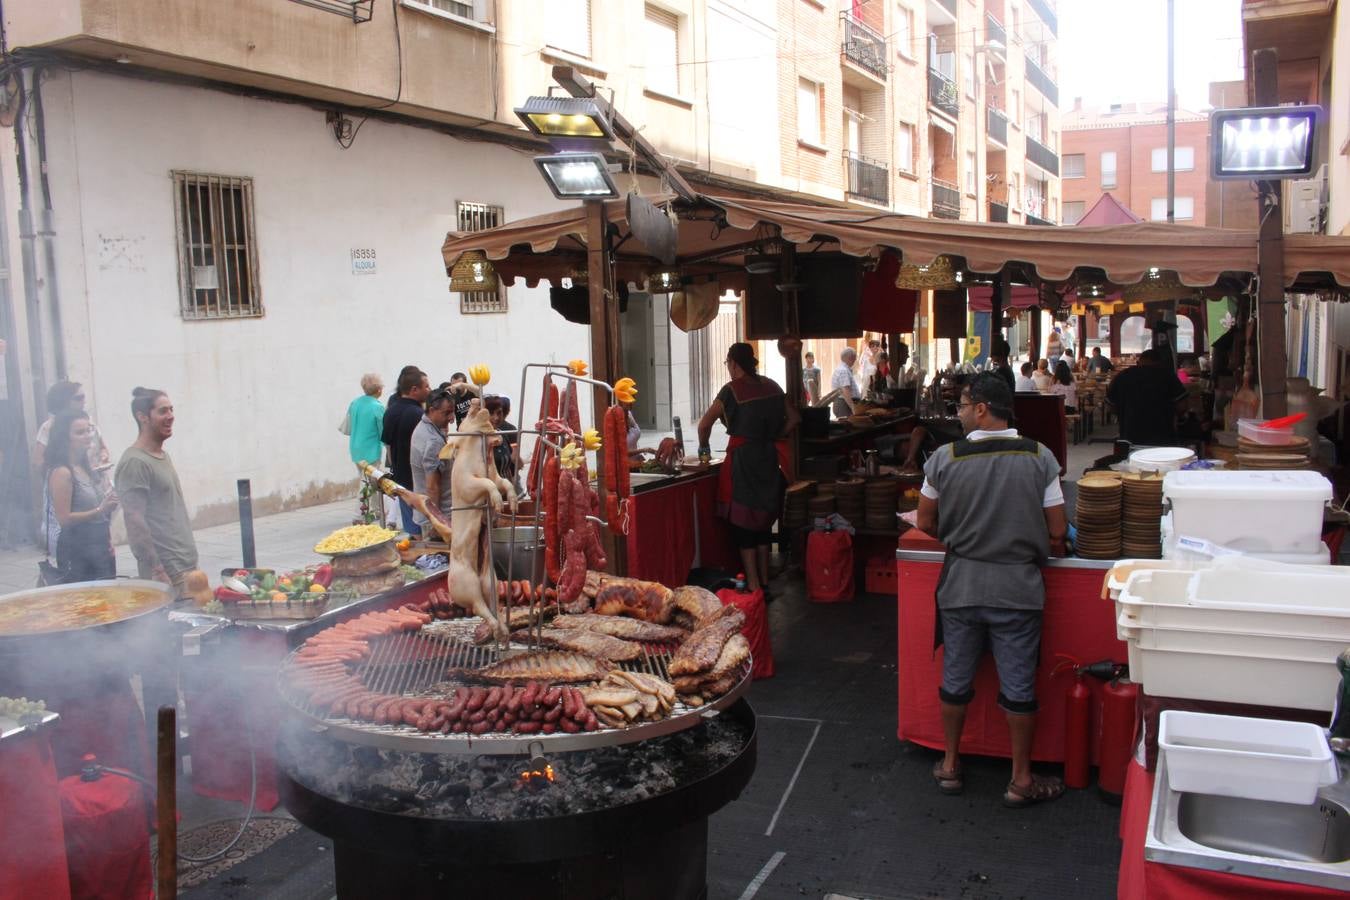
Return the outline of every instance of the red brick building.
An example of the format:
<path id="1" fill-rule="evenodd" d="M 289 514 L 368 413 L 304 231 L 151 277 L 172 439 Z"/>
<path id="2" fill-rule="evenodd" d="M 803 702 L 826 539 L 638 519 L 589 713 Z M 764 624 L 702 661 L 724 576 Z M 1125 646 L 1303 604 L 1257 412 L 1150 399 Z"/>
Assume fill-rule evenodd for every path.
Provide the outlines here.
<path id="1" fill-rule="evenodd" d="M 1165 104 L 1117 104 L 1104 109 L 1083 108 L 1080 100 L 1063 114 L 1061 145 L 1062 223 L 1071 226 L 1106 192 L 1144 220 L 1167 220 L 1167 133 Z M 1175 129 L 1175 219 L 1178 223 L 1207 225 L 1208 147 L 1208 116 L 1178 108 Z"/>

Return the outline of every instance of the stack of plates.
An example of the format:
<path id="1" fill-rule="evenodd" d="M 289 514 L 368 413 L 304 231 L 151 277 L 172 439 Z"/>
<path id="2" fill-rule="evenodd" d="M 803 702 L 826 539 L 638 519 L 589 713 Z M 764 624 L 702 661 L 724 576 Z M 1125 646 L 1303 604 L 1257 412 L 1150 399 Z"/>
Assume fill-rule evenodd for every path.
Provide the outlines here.
<path id="1" fill-rule="evenodd" d="M 1238 442 L 1237 467 L 1241 470 L 1297 470 L 1311 468 L 1310 451 L 1312 443 L 1305 437 L 1295 435 L 1290 438 L 1289 443 L 1276 445 L 1258 443 L 1239 437 Z"/>
<path id="2" fill-rule="evenodd" d="M 786 529 L 799 529 L 810 524 L 808 502 L 815 494 L 815 483 L 808 481 L 800 481 L 790 485 L 786 492 L 782 525 Z"/>
<path id="3" fill-rule="evenodd" d="M 862 478 L 847 478 L 836 481 L 834 486 L 835 500 L 835 511 L 856 527 L 864 520 L 864 490 L 866 483 Z"/>
<path id="4" fill-rule="evenodd" d="M 896 528 L 896 515 L 899 486 L 898 480 L 887 477 L 878 477 L 867 480 L 864 492 L 864 525 L 869 529 L 892 530 Z"/>
<path id="5" fill-rule="evenodd" d="M 1075 546 L 1078 556 L 1093 559 L 1113 559 L 1120 557 L 1122 534 L 1121 512 L 1122 506 L 1122 486 L 1120 472 L 1089 472 L 1078 481 L 1075 520 L 1077 531 Z"/>
<path id="6" fill-rule="evenodd" d="M 1122 476 L 1123 500 L 1122 549 L 1127 558 L 1156 559 L 1161 557 L 1161 541 L 1162 495 L 1163 473 L 1133 473 Z"/>
<path id="7" fill-rule="evenodd" d="M 808 517 L 808 524 L 815 519 L 829 516 L 836 511 L 834 494 L 819 492 L 817 494 L 808 498 L 806 502 Z"/>

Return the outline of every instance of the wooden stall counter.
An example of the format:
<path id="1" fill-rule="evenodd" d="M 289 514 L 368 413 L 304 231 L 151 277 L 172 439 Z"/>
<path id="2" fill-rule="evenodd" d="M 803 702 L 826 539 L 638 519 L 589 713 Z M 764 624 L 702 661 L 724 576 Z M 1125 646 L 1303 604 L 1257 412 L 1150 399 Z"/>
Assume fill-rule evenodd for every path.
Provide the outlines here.
<path id="1" fill-rule="evenodd" d="M 1101 599 L 1103 579 L 1114 561 L 1071 559 L 1052 559 L 1043 570 L 1046 589 L 1037 690 L 1040 708 L 1032 754 L 1035 760 L 1060 762 L 1064 759 L 1066 695 L 1074 680 L 1071 673 L 1051 674 L 1059 654 L 1067 654 L 1086 664 L 1107 659 L 1124 664 L 1127 660 L 1126 644 L 1117 639 L 1113 601 Z M 942 649 L 934 649 L 936 609 L 935 593 L 945 555 L 939 542 L 915 528 L 901 536 L 897 553 L 898 664 L 898 738 L 939 750 L 944 743 L 938 694 L 942 667 Z M 1004 712 L 997 706 L 998 682 L 993 659 L 986 654 L 975 680 L 976 695 L 969 708 L 961 749 L 963 753 L 1010 757 L 1010 740 Z M 1093 710 L 1100 709 L 1101 683 L 1090 678 L 1085 680 L 1094 695 Z M 1092 762 L 1097 763 L 1099 729 L 1093 725 Z"/>
<path id="2" fill-rule="evenodd" d="M 627 538 L 628 574 L 633 577 L 658 582 L 672 588 L 682 586 L 695 562 L 695 547 L 699 549 L 699 562 L 702 566 L 725 568 L 733 574 L 739 570 L 740 562 L 726 522 L 716 516 L 717 492 L 720 462 L 705 467 L 685 470 L 679 474 L 640 483 L 635 478 L 632 495 L 628 501 L 629 518 Z"/>

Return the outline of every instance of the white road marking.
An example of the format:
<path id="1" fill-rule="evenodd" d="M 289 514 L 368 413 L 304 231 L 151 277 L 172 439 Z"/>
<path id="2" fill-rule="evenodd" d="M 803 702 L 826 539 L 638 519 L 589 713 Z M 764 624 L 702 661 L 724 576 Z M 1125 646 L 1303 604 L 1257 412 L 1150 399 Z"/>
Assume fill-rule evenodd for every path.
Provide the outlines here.
<path id="1" fill-rule="evenodd" d="M 817 738 L 822 725 L 822 721 L 817 721 L 811 737 L 804 751 L 796 769 L 780 800 L 779 804 L 765 832 L 765 836 L 771 836 L 790 794 L 794 788 L 806 760 Z"/>
<path id="2" fill-rule="evenodd" d="M 778 851 L 773 854 L 765 865 L 746 887 L 739 900 L 752 900 L 756 895 L 764 883 L 785 856 L 785 851 Z"/>
<path id="3" fill-rule="evenodd" d="M 820 723 L 825 720 L 817 718 L 804 717 L 786 716 L 765 714 L 759 716 L 760 719 L 774 719 L 792 721 Z"/>

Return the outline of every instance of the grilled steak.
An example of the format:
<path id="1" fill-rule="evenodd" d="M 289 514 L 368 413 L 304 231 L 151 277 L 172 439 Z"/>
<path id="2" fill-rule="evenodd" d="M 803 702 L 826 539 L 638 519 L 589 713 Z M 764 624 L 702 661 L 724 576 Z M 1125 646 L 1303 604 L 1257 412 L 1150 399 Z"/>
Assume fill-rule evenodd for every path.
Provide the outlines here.
<path id="1" fill-rule="evenodd" d="M 541 630 L 539 638 L 543 645 L 576 651 L 600 658 L 618 661 L 627 661 L 635 659 L 642 655 L 642 648 L 640 644 L 597 632 L 588 631 L 583 629 L 564 629 L 548 627 Z M 518 639 L 527 641 L 531 634 L 521 632 Z"/>
<path id="2" fill-rule="evenodd" d="M 661 624 L 668 623 L 674 611 L 673 593 L 659 582 L 648 582 L 630 578 L 606 577 L 595 598 L 594 611 L 602 615 L 621 615 Z"/>
<path id="3" fill-rule="evenodd" d="M 683 611 L 693 618 L 695 623 L 700 623 L 721 612 L 722 604 L 718 597 L 706 589 L 691 585 L 685 585 L 674 590 L 673 601 L 677 609 Z"/>
<path id="4" fill-rule="evenodd" d="M 609 660 L 599 659 L 580 652 L 541 650 L 523 652 L 508 657 L 492 665 L 479 669 L 450 669 L 446 675 L 452 678 L 503 683 L 536 680 L 546 682 L 577 682 L 603 679 L 613 667 Z"/>
<path id="5" fill-rule="evenodd" d="M 627 640 L 651 642 L 666 642 L 682 640 L 688 634 L 684 630 L 671 626 L 666 626 L 629 618 L 595 614 L 561 615 L 551 623 L 554 628 L 565 629 L 577 629 L 600 633 Z"/>

